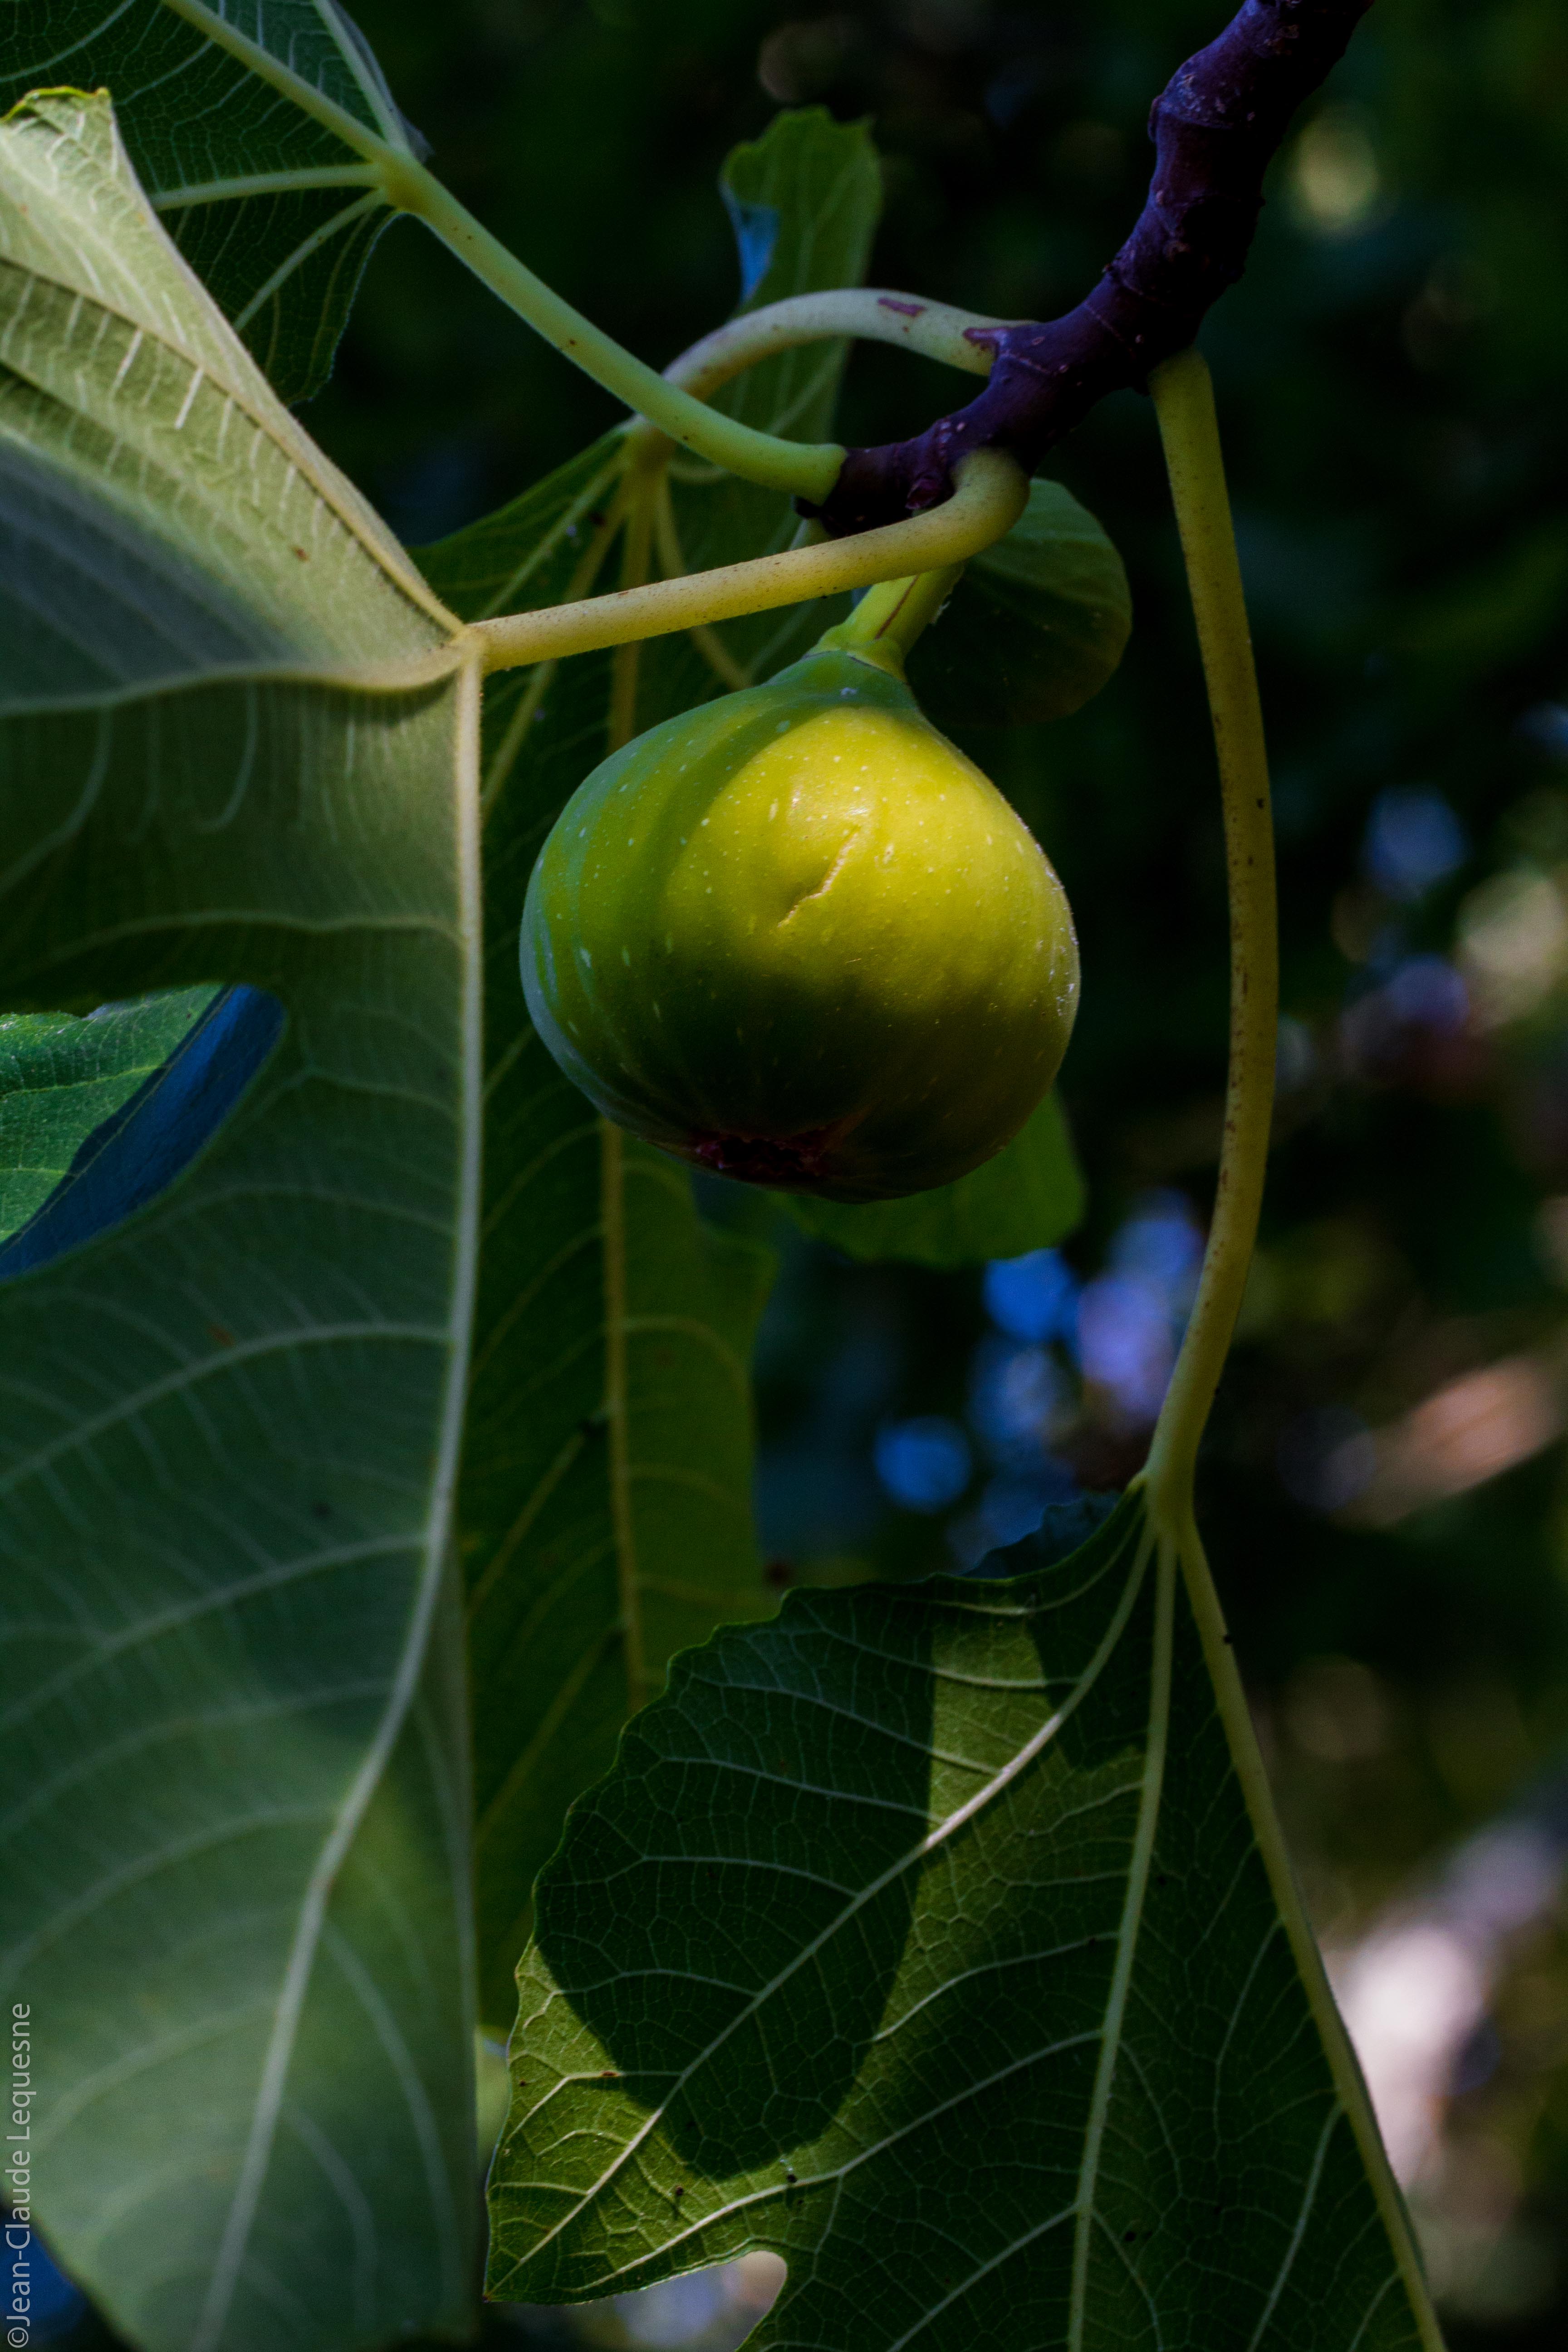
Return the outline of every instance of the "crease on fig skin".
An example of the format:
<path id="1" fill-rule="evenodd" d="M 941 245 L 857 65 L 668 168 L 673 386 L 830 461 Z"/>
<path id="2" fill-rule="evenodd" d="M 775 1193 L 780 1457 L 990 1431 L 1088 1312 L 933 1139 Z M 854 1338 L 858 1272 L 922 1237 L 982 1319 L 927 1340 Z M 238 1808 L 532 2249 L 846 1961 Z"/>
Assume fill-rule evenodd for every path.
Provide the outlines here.
<path id="1" fill-rule="evenodd" d="M 847 835 L 822 879 L 810 889 L 801 893 L 779 922 L 777 929 L 781 930 L 792 921 L 804 906 L 826 897 L 854 849 L 864 829 L 863 824 L 857 824 Z"/>

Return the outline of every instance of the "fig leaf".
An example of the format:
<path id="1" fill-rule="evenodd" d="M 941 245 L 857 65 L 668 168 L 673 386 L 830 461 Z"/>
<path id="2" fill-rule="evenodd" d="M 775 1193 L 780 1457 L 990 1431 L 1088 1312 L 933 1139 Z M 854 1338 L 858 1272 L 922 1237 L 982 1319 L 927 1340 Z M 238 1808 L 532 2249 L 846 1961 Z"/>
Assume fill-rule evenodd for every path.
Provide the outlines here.
<path id="1" fill-rule="evenodd" d="M 48 0 L 48 5 L 9 8 L 0 37 L 0 110 L 37 86 L 110 89 L 130 160 L 173 237 L 287 402 L 304 400 L 325 382 L 372 248 L 395 216 L 381 192 L 347 177 L 363 157 L 313 107 L 321 98 L 395 152 L 418 155 L 425 142 L 400 115 L 367 41 L 335 0 L 189 0 L 177 11 L 157 0 Z"/>
<path id="2" fill-rule="evenodd" d="M 491 2175 L 491 2294 L 549 2303 L 610 2295 L 766 2246 L 789 2265 L 781 2296 L 748 2342 L 754 2352 L 1033 2352 L 1049 2347 L 1258 2346 L 1408 2352 L 1419 2338 L 1412 2258 L 1364 2100 L 1289 1875 L 1211 1583 L 1194 1538 L 1177 1547 L 1134 1489 L 1077 1549 L 1014 1548 L 1007 1575 L 790 1593 L 773 1623 L 726 1631 L 674 1666 L 668 1695 L 627 1729 L 613 1775 L 576 1807 L 539 1891 L 537 1939 L 521 1969 L 511 2108 Z"/>
<path id="3" fill-rule="evenodd" d="M 1038 478 L 1031 484 L 1028 507 L 1014 530 L 973 562 L 945 611 L 917 644 L 907 665 L 910 685 L 933 724 L 945 730 L 1052 720 L 1071 715 L 1101 689 L 1121 662 L 1132 622 L 1131 594 L 1122 560 L 1099 522 L 1060 483 Z"/>
<path id="4" fill-rule="evenodd" d="M 5 434 L 0 438 L 0 809 L 5 842 L 0 1005 L 28 1019 L 0 1037 L 58 1057 L 58 1097 L 12 1088 L 5 1150 L 37 1148 L 46 1179 L 65 1171 L 69 1255 L 49 1261 L 50 1202 L 6 1187 L 27 1269 L 0 1285 L 0 1479 L 9 1748 L 0 1905 L 3 1998 L 39 2003 L 33 2086 L 49 2151 L 36 2182 L 40 2225 L 116 2338 L 152 2352 L 264 2352 L 278 2343 L 280 2278 L 296 2352 L 465 2332 L 470 2325 L 473 2146 L 464 1696 L 450 1513 L 465 1391 L 479 1139 L 473 677 L 441 607 L 384 526 L 288 412 L 168 238 L 132 174 L 105 95 L 39 93 L 0 122 Z M 271 1029 L 258 1065 L 220 1051 L 204 1067 L 245 1098 L 176 1185 L 147 1194 L 171 1132 L 135 1114 L 180 1095 L 201 1126 L 203 1035 L 179 1055 L 181 1021 L 219 983 L 218 1006 L 259 1005 Z M 11 9 L 60 75 L 72 9 Z M 175 991 L 138 1013 L 61 1024 L 50 1008 L 110 1005 Z M 117 1162 L 131 1218 L 103 1219 Z M 96 12 L 153 31 L 161 11 Z M 195 107 L 195 75 L 162 103 Z"/>
<path id="5" fill-rule="evenodd" d="M 210 1005 L 213 990 L 169 991 L 132 1004 L 104 1006 L 91 1020 L 63 1013 L 17 1014 L 0 1021 L 0 1271 L 5 1271 L 8 1248 L 56 1196 L 81 1150 L 102 1125 L 120 1114 L 178 1048 Z"/>
<path id="6" fill-rule="evenodd" d="M 20 1015 L 0 1024 L 0 1277 L 34 1271 L 111 1229 L 163 1193 L 216 1137 L 277 1044 L 283 1024 L 282 1007 L 268 992 L 242 986 L 168 991 L 127 1003 L 102 1005 L 85 1020 L 66 1014 Z"/>

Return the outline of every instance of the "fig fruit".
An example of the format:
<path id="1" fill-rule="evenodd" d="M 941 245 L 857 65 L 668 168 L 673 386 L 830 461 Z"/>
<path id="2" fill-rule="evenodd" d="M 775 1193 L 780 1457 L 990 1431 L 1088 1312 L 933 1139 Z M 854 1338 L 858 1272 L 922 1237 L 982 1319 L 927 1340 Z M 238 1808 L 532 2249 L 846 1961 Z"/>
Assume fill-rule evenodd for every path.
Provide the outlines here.
<path id="1" fill-rule="evenodd" d="M 896 1197 L 952 1181 L 989 1158 L 1017 1132 L 1052 1083 L 1069 1035 L 1079 982 L 1076 936 L 1062 885 L 1026 826 L 985 776 L 924 719 L 890 651 L 865 654 L 824 645 L 773 678 L 659 724 L 607 759 L 574 794 L 544 845 L 527 891 L 521 952 L 532 1021 L 555 1059 L 609 1118 L 671 1151 L 731 1177 L 849 1202 Z"/>

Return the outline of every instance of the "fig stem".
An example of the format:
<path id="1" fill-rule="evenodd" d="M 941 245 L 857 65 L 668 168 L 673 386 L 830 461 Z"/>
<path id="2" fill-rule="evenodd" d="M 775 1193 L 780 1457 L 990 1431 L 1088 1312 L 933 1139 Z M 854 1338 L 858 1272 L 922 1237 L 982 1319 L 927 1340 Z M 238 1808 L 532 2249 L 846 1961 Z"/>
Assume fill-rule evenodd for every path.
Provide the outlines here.
<path id="1" fill-rule="evenodd" d="M 627 351 L 561 297 L 477 220 L 426 166 L 409 153 L 363 131 L 354 143 L 375 160 L 380 184 L 389 205 L 421 220 L 492 292 L 565 356 L 679 446 L 763 487 L 819 501 L 830 492 L 844 456 L 841 445 L 795 443 L 752 427 L 714 409 Z"/>
<path id="2" fill-rule="evenodd" d="M 924 627 L 937 617 L 963 573 L 964 564 L 957 563 L 876 585 L 867 590 L 848 620 L 824 634 L 817 649 L 842 649 L 878 658 L 902 677 L 904 661 Z"/>
<path id="3" fill-rule="evenodd" d="M 1233 1334 L 1256 1239 L 1265 1180 L 1274 1093 L 1279 987 L 1274 848 L 1262 716 L 1209 374 L 1198 351 L 1190 349 L 1163 362 L 1151 376 L 1206 682 L 1220 778 L 1226 851 L 1231 944 L 1230 1047 L 1225 1123 L 1215 1205 L 1194 1305 L 1142 1474 L 1155 1515 L 1174 1525 L 1190 1518 L 1196 1454 Z"/>
<path id="4" fill-rule="evenodd" d="M 1026 478 L 1010 457 L 990 450 L 974 452 L 959 469 L 957 488 L 951 499 L 907 520 L 840 541 L 828 540 L 717 569 L 531 612 L 477 622 L 464 635 L 478 640 L 484 670 L 492 671 L 684 630 L 961 563 L 1005 534 L 1021 516 L 1028 498 Z"/>
<path id="5" fill-rule="evenodd" d="M 1209 306 L 1241 275 L 1261 208 L 1264 176 L 1296 110 L 1342 56 L 1372 0 L 1245 0 L 1223 33 L 1179 67 L 1150 114 L 1157 160 L 1146 203 L 1128 238 L 1083 301 L 1058 319 L 991 330 L 996 357 L 987 384 L 967 406 L 939 419 L 909 441 L 848 451 L 822 515 L 834 535 L 847 535 L 929 505 L 964 451 L 979 446 L 1005 446 L 1030 474 L 1100 399 L 1121 387 L 1147 388 L 1153 366 L 1193 343 Z"/>
<path id="6" fill-rule="evenodd" d="M 1017 321 L 1007 321 L 884 289 L 838 288 L 799 295 L 739 315 L 693 343 L 664 370 L 665 379 L 704 401 L 731 378 L 774 353 L 821 340 L 852 338 L 896 345 L 972 373 L 988 374 L 994 360 L 991 336 Z"/>

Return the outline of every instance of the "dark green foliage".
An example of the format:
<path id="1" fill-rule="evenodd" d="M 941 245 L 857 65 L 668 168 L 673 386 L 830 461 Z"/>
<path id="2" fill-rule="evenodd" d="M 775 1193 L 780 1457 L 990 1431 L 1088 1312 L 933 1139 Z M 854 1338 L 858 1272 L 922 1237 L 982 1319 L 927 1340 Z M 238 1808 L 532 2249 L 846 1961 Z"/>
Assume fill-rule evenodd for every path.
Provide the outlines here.
<path id="1" fill-rule="evenodd" d="M 1071 716 L 1105 686 L 1122 656 L 1133 618 L 1125 567 L 1104 530 L 1060 483 L 1037 479 L 1025 514 L 1012 530 L 972 563 L 937 625 L 919 641 L 909 667 L 910 680 L 932 723 L 945 730 L 1039 723 Z"/>
<path id="2" fill-rule="evenodd" d="M 896 1202 L 848 1206 L 796 1194 L 779 1195 L 781 1203 L 799 1225 L 855 1258 L 871 1261 L 900 1260 L 936 1268 L 955 1268 L 1013 1256 L 1058 1243 L 1079 1224 L 1084 1207 L 1082 1181 L 1056 1094 L 1049 1094 L 1012 1142 L 993 1159 L 957 1182 Z"/>

